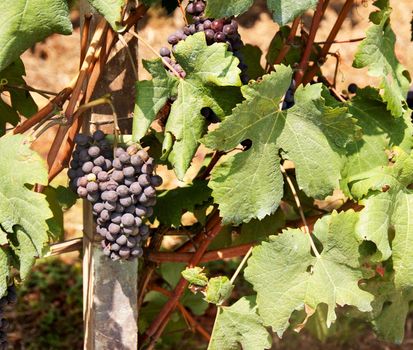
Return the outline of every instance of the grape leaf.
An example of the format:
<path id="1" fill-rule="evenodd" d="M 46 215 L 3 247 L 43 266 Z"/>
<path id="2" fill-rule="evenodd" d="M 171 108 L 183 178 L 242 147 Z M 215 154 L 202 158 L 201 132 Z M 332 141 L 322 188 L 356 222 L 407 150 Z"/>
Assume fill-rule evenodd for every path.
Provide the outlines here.
<path id="1" fill-rule="evenodd" d="M 209 199 L 212 191 L 207 186 L 206 181 L 196 180 L 190 185 L 160 192 L 157 196 L 157 204 L 154 208 L 154 218 L 156 217 L 163 225 L 178 227 L 181 225 L 181 217 L 185 211 L 189 211 L 193 212 L 197 205 L 201 205 Z"/>
<path id="2" fill-rule="evenodd" d="M 183 278 L 187 280 L 190 284 L 203 287 L 207 285 L 208 283 L 208 279 L 205 272 L 203 268 L 196 266 L 192 268 L 187 268 L 181 272 Z"/>
<path id="3" fill-rule="evenodd" d="M 121 21 L 122 7 L 126 1 L 124 0 L 88 0 L 91 5 L 104 17 L 115 31 L 121 29 L 120 23 Z"/>
<path id="4" fill-rule="evenodd" d="M 25 137 L 21 135 L 5 135 L 0 140 L 0 152 L 3 156 L 0 171 L 0 225 L 7 235 L 10 244 L 20 261 L 20 269 L 22 277 L 26 276 L 35 258 L 42 256 L 45 244 L 49 239 L 49 228 L 47 222 L 53 215 L 44 194 L 34 192 L 30 189 L 35 183 L 47 185 L 47 171 L 44 163 L 40 156 L 29 148 L 29 144 L 25 144 Z"/>
<path id="5" fill-rule="evenodd" d="M 267 0 L 267 5 L 270 11 L 273 12 L 273 17 L 274 21 L 281 25 L 284 25 L 290 22 L 296 17 L 302 14 L 307 10 L 316 6 L 318 0 L 303 0 L 299 1 L 291 0 Z M 208 17 L 218 18 L 223 17 L 237 16 L 247 11 L 253 5 L 253 0 L 229 0 L 225 1 L 215 0 L 209 0 L 204 14 Z"/>
<path id="6" fill-rule="evenodd" d="M 208 350 L 254 350 L 269 349 L 272 343 L 270 335 L 263 325 L 258 314 L 254 296 L 240 298 L 237 302 L 230 306 L 219 307 L 217 317 L 211 337 Z"/>
<path id="7" fill-rule="evenodd" d="M 357 96 L 348 103 L 349 111 L 353 117 L 357 119 L 357 123 L 362 129 L 363 137 L 355 143 L 350 144 L 347 148 L 349 152 L 345 168 L 343 172 L 342 189 L 347 196 L 352 196 L 355 194 L 350 192 L 352 177 L 357 177 L 361 174 L 377 167 L 388 165 L 388 153 L 392 147 L 397 146 L 401 147 L 406 152 L 410 150 L 413 144 L 413 127 L 410 121 L 410 113 L 406 113 L 402 118 L 395 119 L 391 117 L 391 113 L 386 109 L 386 105 L 382 100 L 377 90 L 370 88 L 358 89 Z"/>
<path id="8" fill-rule="evenodd" d="M 344 164 L 345 146 L 357 137 L 359 130 L 345 107 L 331 107 L 326 105 L 324 99 L 321 95 L 322 89 L 320 84 L 297 88 L 295 95 L 295 106 L 282 112 L 279 107 L 282 98 L 290 85 L 292 74 L 291 68 L 281 65 L 276 67 L 276 71 L 263 77 L 260 82 L 250 82 L 248 86 L 242 86 L 242 92 L 246 100 L 233 109 L 232 115 L 226 118 L 217 129 L 211 132 L 201 140 L 207 147 L 228 151 L 234 149 L 242 141 L 248 139 L 252 141 L 252 147 L 246 151 L 228 157 L 214 169 L 209 185 L 213 190 L 212 195 L 219 206 L 224 223 L 236 223 L 247 222 L 253 218 L 261 219 L 276 210 L 283 195 L 283 181 L 279 166 L 281 153 L 282 158 L 292 160 L 295 164 L 298 183 L 305 193 L 312 197 L 321 198 L 331 193 L 333 189 L 339 187 L 339 181 Z"/>
<path id="9" fill-rule="evenodd" d="M 165 104 L 168 98 L 176 95 L 176 87 L 178 83 L 178 79 L 167 72 L 162 63 L 161 59 L 157 59 L 152 61 L 143 60 L 143 64 L 147 71 L 153 76 L 152 80 L 137 81 L 136 86 L 136 94 L 133 129 L 132 134 L 134 140 L 138 141 L 145 136 L 146 133 L 151 124 L 155 119 L 158 113 Z"/>
<path id="10" fill-rule="evenodd" d="M 72 25 L 69 18 L 69 10 L 66 0 L 27 0 L 25 1 L 4 1 L 0 2 L 0 38 L 0 72 L 13 62 L 28 48 L 37 42 L 42 40 L 53 33 L 67 34 L 71 34 L 72 30 Z"/>
<path id="11" fill-rule="evenodd" d="M 334 212 L 329 216 L 325 216 L 317 222 L 314 228 L 314 236 L 323 246 L 322 252 L 314 257 L 311 253 L 310 240 L 309 236 L 297 229 L 288 229 L 278 236 L 271 236 L 269 242 L 264 242 L 259 246 L 255 247 L 245 272 L 245 277 L 253 286 L 257 293 L 257 299 L 258 311 L 266 325 L 271 326 L 280 337 L 289 326 L 289 319 L 294 310 L 302 310 L 305 305 L 314 310 L 322 303 L 326 304 L 328 308 L 326 323 L 328 328 L 336 318 L 335 309 L 336 305 L 352 305 L 363 311 L 370 311 L 373 298 L 371 294 L 362 290 L 358 286 L 358 281 L 363 277 L 359 261 L 359 249 L 360 241 L 355 231 L 355 226 L 358 220 L 358 214 L 351 210 L 339 213 Z"/>
<path id="12" fill-rule="evenodd" d="M 389 0 L 377 1 L 373 4 L 381 10 L 374 12 L 369 16 L 373 24 L 367 31 L 366 37 L 358 47 L 353 64 L 354 68 L 361 68 L 368 67 L 368 72 L 370 76 L 381 78 L 380 88 L 383 89 L 382 99 L 387 102 L 387 107 L 391 112 L 393 116 L 398 117 L 402 116 L 407 109 L 406 97 L 410 84 L 410 78 L 408 73 L 405 69 L 399 62 L 395 54 L 395 44 L 396 38 L 390 24 L 390 19 L 391 9 L 389 6 Z"/>
<path id="13" fill-rule="evenodd" d="M 179 179 L 183 179 L 199 144 L 199 140 L 207 130 L 207 123 L 200 110 L 205 107 L 211 108 L 220 119 L 226 116 L 241 98 L 238 88 L 241 84 L 240 77 L 239 61 L 226 48 L 226 44 L 218 43 L 208 46 L 207 45 L 204 33 L 197 33 L 180 42 L 176 47 L 174 54 L 176 60 L 182 67 L 186 73 L 186 78 L 177 80 L 161 69 L 160 61 L 153 64 L 150 71 L 153 77 L 152 85 L 148 81 L 143 86 L 138 82 L 137 109 L 138 113 L 135 130 L 136 139 L 142 137 L 164 102 L 169 97 L 175 98 L 165 128 L 165 135 L 170 135 L 164 139 L 163 148 Z"/>
<path id="14" fill-rule="evenodd" d="M 230 280 L 225 276 L 216 276 L 218 277 L 213 277 L 209 279 L 205 292 L 205 296 L 204 300 L 209 303 L 212 303 L 217 305 L 221 305 L 225 300 L 229 298 L 234 287 Z"/>
<path id="15" fill-rule="evenodd" d="M 9 91 L 11 100 L 11 104 L 14 110 L 19 112 L 26 117 L 29 117 L 34 114 L 37 110 L 37 106 L 30 94 L 30 92 L 17 88 L 20 86 L 25 86 L 26 84 L 23 78 L 26 74 L 24 65 L 21 59 L 19 59 L 14 62 L 10 64 L 7 68 L 0 72 L 0 82 L 4 91 Z"/>

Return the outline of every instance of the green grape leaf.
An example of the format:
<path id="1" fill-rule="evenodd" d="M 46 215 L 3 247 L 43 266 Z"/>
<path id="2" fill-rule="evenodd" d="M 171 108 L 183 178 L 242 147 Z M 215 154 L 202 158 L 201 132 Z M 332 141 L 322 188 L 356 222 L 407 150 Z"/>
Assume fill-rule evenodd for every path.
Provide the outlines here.
<path id="1" fill-rule="evenodd" d="M 284 47 L 291 30 L 289 26 L 282 26 L 280 30 L 276 32 L 269 46 L 266 56 L 266 62 L 271 65 L 273 65 L 283 47 Z M 292 43 L 290 48 L 281 63 L 288 65 L 292 65 L 296 62 L 299 62 L 302 55 L 303 47 L 303 41 L 301 37 L 295 36 Z M 314 55 L 314 53 L 311 54 Z"/>
<path id="2" fill-rule="evenodd" d="M 18 114 L 13 108 L 3 101 L 3 100 L 0 96 L 0 136 L 2 136 L 6 131 L 6 125 L 9 123 L 13 125 L 13 126 L 17 125 L 20 120 L 20 118 Z"/>
<path id="3" fill-rule="evenodd" d="M 229 298 L 234 287 L 230 280 L 225 276 L 214 277 L 209 279 L 205 292 L 205 296 L 204 300 L 209 303 L 212 303 L 217 305 L 221 305 L 225 300 Z"/>
<path id="4" fill-rule="evenodd" d="M 176 79 L 166 72 L 159 60 L 146 65 L 153 77 L 152 81 L 138 83 L 136 114 L 134 124 L 134 135 L 136 140 L 142 137 L 168 98 L 174 99 L 165 128 L 165 137 L 163 147 L 163 158 L 171 163 L 179 179 L 182 180 L 199 145 L 199 139 L 207 132 L 207 122 L 201 113 L 202 108 L 211 108 L 219 119 L 223 119 L 241 99 L 239 88 L 241 81 L 239 75 L 241 71 L 238 67 L 239 60 L 228 51 L 226 44 L 218 43 L 208 46 L 207 45 L 204 33 L 197 33 L 180 42 L 174 52 L 174 57 L 186 73 L 185 79 Z"/>
<path id="5" fill-rule="evenodd" d="M 240 50 L 243 56 L 243 60 L 247 67 L 247 75 L 249 79 L 257 79 L 266 73 L 262 67 L 260 62 L 262 54 L 261 50 L 258 46 L 254 46 L 249 44 L 245 44 L 247 45 L 242 46 L 241 50 Z"/>
<path id="6" fill-rule="evenodd" d="M 346 145 L 358 137 L 359 129 L 345 107 L 328 107 L 321 95 L 322 89 L 321 84 L 299 87 L 295 94 L 295 105 L 287 110 L 280 110 L 280 103 L 291 82 L 292 74 L 291 68 L 281 65 L 276 67 L 276 71 L 263 77 L 260 82 L 250 82 L 248 86 L 242 86 L 242 92 L 246 100 L 233 109 L 232 115 L 228 117 L 221 123 L 219 128 L 211 132 L 201 140 L 207 147 L 228 151 L 232 150 L 244 140 L 248 139 L 252 141 L 252 147 L 248 150 L 228 157 L 214 169 L 209 186 L 213 189 L 212 196 L 219 205 L 224 224 L 231 222 L 237 224 L 256 218 L 260 219 L 276 211 L 283 194 L 283 181 L 279 166 L 280 160 L 278 153 L 285 159 L 292 160 L 295 164 L 298 184 L 309 197 L 323 198 L 339 187 L 339 181 L 345 161 Z"/>
<path id="7" fill-rule="evenodd" d="M 136 93 L 133 128 L 132 133 L 134 140 L 138 141 L 145 136 L 146 133 L 151 124 L 155 119 L 158 113 L 165 104 L 169 98 L 176 94 L 176 87 L 178 84 L 178 79 L 167 72 L 164 67 L 161 59 L 157 59 L 152 61 L 143 60 L 143 64 L 147 71 L 153 76 L 152 80 L 137 81 L 136 86 Z"/>
<path id="8" fill-rule="evenodd" d="M 42 256 L 45 245 L 49 240 L 49 229 L 48 222 L 53 216 L 44 194 L 34 192 L 31 188 L 35 184 L 47 185 L 47 171 L 44 163 L 40 156 L 29 148 L 29 145 L 25 143 L 25 137 L 21 135 L 7 135 L 0 138 L 0 152 L 3 156 L 0 172 L 0 225 L 7 234 L 10 245 L 19 259 L 21 275 L 24 279 L 35 258 Z"/>
<path id="9" fill-rule="evenodd" d="M 8 278 L 10 274 L 10 268 L 9 270 L 10 261 L 9 256 L 7 253 L 5 248 L 1 247 L 0 250 L 0 296 L 3 296 L 7 290 L 8 284 Z M 1 232 L 1 227 L 0 230 Z"/>
<path id="10" fill-rule="evenodd" d="M 274 21 L 281 25 L 284 25 L 290 22 L 296 17 L 302 14 L 307 10 L 315 7 L 317 3 L 317 0 L 303 0 L 299 1 L 289 0 L 267 0 L 267 5 L 271 12 L 273 12 L 273 17 Z M 224 2 L 219 0 L 209 0 L 204 14 L 208 17 L 218 18 L 223 17 L 237 16 L 247 11 L 253 5 L 253 0 L 228 0 Z"/>
<path id="11" fill-rule="evenodd" d="M 207 201 L 211 195 L 211 189 L 208 188 L 206 181 L 196 180 L 192 184 L 185 187 L 179 187 L 174 189 L 161 192 L 157 195 L 157 204 L 154 208 L 154 218 L 156 217 L 163 225 L 178 227 L 181 225 L 181 216 L 187 211 L 193 212 L 198 205 L 201 205 Z"/>
<path id="12" fill-rule="evenodd" d="M 177 61 L 186 73 L 185 79 L 180 79 L 177 89 L 177 97 L 172 106 L 165 130 L 173 135 L 174 139 L 173 147 L 169 154 L 168 159 L 174 167 L 177 177 L 182 180 L 199 144 L 199 140 L 207 130 L 207 124 L 205 119 L 201 114 L 201 108 L 209 107 L 221 118 L 228 114 L 239 100 L 238 89 L 230 88 L 241 85 L 238 59 L 226 50 L 226 44 L 214 44 L 208 47 L 203 33 L 198 33 L 177 44 L 174 54 Z"/>
<path id="13" fill-rule="evenodd" d="M 254 242 L 260 242 L 263 240 L 268 238 L 268 236 L 277 234 L 285 225 L 285 217 L 283 212 L 279 208 L 274 214 L 266 216 L 262 220 L 254 219 L 249 222 L 242 224 L 240 234 L 233 239 L 233 245 L 239 245 Z"/>
<path id="14" fill-rule="evenodd" d="M 406 319 L 410 309 L 409 305 L 413 300 L 413 290 L 410 288 L 404 290 L 396 288 L 394 284 L 394 273 L 389 274 L 387 273 L 382 277 L 377 277 L 367 281 L 366 290 L 374 294 L 375 298 L 372 304 L 373 310 L 370 315 L 375 330 L 380 338 L 386 341 L 398 344 L 402 343 L 404 336 Z"/>
<path id="15" fill-rule="evenodd" d="M 126 1 L 124 0 L 88 0 L 91 5 L 103 16 L 104 16 L 107 21 L 115 31 L 116 31 L 122 28 L 121 23 L 122 8 Z"/>
<path id="16" fill-rule="evenodd" d="M 68 3 L 64 0 L 32 0 L 30 1 L 4 1 L 0 2 L 0 38 L 0 71 L 4 70 L 7 66 L 13 62 L 28 48 L 37 42 L 42 40 L 53 33 L 67 34 L 71 34 L 72 30 L 72 25 L 70 21 Z"/>
<path id="17" fill-rule="evenodd" d="M 363 135 L 361 139 L 347 146 L 349 153 L 347 157 L 346 165 L 343 172 L 342 189 L 347 196 L 353 197 L 357 194 L 349 190 L 349 186 L 351 187 L 352 178 L 358 178 L 360 174 L 368 172 L 378 167 L 388 165 L 388 153 L 395 145 L 407 152 L 412 148 L 413 142 L 413 127 L 410 121 L 410 113 L 406 113 L 402 118 L 391 118 L 391 113 L 386 109 L 386 105 L 382 100 L 377 90 L 370 88 L 365 89 L 359 89 L 356 96 L 348 103 L 349 111 L 356 120 L 358 125 L 362 128 Z"/>
<path id="18" fill-rule="evenodd" d="M 360 240 L 355 231 L 355 226 L 358 220 L 358 214 L 351 210 L 339 213 L 334 212 L 329 216 L 325 216 L 316 223 L 313 235 L 323 247 L 320 254 L 311 255 L 310 237 L 297 229 L 289 229 L 277 236 L 271 236 L 269 242 L 264 242 L 259 246 L 255 247 L 244 274 L 246 278 L 253 286 L 257 293 L 257 299 L 258 311 L 266 325 L 271 326 L 280 337 L 288 327 L 291 314 L 296 310 L 302 310 L 306 306 L 314 311 L 320 303 L 325 303 L 328 307 L 326 323 L 328 327 L 336 320 L 335 306 L 352 305 L 364 312 L 371 311 L 371 302 L 373 298 L 371 294 L 359 288 L 358 283 L 363 277 L 359 259 L 359 252 Z"/>
<path id="19" fill-rule="evenodd" d="M 391 11 L 388 0 L 384 1 L 376 1 L 375 5 L 381 9 L 371 14 L 370 19 L 374 24 L 367 30 L 366 37 L 360 44 L 357 50 L 353 64 L 354 68 L 361 68 L 368 67 L 368 72 L 370 76 L 381 78 L 380 88 L 383 89 L 382 98 L 387 103 L 387 107 L 394 117 L 399 117 L 403 115 L 407 109 L 406 97 L 410 84 L 410 78 L 408 73 L 405 69 L 399 62 L 395 54 L 395 46 L 396 38 L 390 24 L 390 17 Z"/>
<path id="20" fill-rule="evenodd" d="M 257 308 L 255 298 L 251 296 L 240 298 L 237 302 L 230 306 L 219 307 L 216 321 L 213 330 L 208 348 L 208 350 L 238 350 L 242 348 L 244 350 L 255 350 L 270 349 L 272 342 L 270 335 L 264 326 L 257 312 Z"/>
<path id="21" fill-rule="evenodd" d="M 32 115 L 37 112 L 37 106 L 32 97 L 29 91 L 18 88 L 26 85 L 25 81 L 23 77 L 26 73 L 25 70 L 24 65 L 21 59 L 19 59 L 14 62 L 10 64 L 7 68 L 0 72 L 0 88 L 10 93 L 11 103 L 13 109 L 19 112 L 26 117 L 30 117 Z"/>
<path id="22" fill-rule="evenodd" d="M 203 268 L 199 267 L 195 267 L 191 268 L 187 268 L 181 272 L 182 275 L 190 284 L 203 287 L 207 285 L 208 283 L 208 279 L 205 273 Z"/>

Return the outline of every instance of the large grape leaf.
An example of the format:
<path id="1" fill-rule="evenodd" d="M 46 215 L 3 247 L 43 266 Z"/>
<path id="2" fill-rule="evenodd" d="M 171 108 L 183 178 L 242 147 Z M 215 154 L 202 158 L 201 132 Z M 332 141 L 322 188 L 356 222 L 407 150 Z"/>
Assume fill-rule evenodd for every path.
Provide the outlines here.
<path id="1" fill-rule="evenodd" d="M 20 118 L 16 111 L 20 112 L 24 117 L 29 117 L 37 111 L 37 106 L 30 94 L 30 92 L 19 88 L 26 85 L 23 77 L 25 74 L 25 69 L 22 60 L 19 59 L 9 65 L 4 70 L 0 72 L 0 90 L 7 91 L 10 93 L 11 107 L 0 97 L 0 135 L 4 134 L 6 125 L 8 123 L 15 125 L 17 124 Z"/>
<path id="2" fill-rule="evenodd" d="M 212 196 L 219 205 L 224 223 L 232 222 L 236 223 L 247 222 L 253 218 L 261 219 L 276 210 L 283 195 L 283 179 L 279 168 L 280 158 L 292 160 L 295 164 L 297 182 L 307 195 L 318 198 L 328 195 L 334 188 L 338 188 L 344 162 L 345 146 L 354 139 L 359 132 L 358 128 L 345 107 L 329 107 L 321 95 L 322 89 L 321 84 L 298 87 L 295 96 L 295 106 L 287 110 L 280 110 L 280 101 L 290 85 L 292 74 L 291 68 L 281 65 L 276 67 L 276 71 L 263 77 L 261 81 L 251 83 L 242 87 L 242 93 L 246 99 L 233 110 L 232 114 L 223 121 L 218 129 L 211 132 L 201 141 L 208 147 L 227 151 L 231 150 L 244 140 L 248 139 L 252 141 L 252 146 L 249 150 L 230 156 L 215 168 L 209 185 L 213 190 Z"/>
<path id="3" fill-rule="evenodd" d="M 269 349 L 272 343 L 270 335 L 264 326 L 258 314 L 254 297 L 243 297 L 231 306 L 219 307 L 216 321 L 213 330 L 208 348 L 208 350 L 258 350 Z"/>
<path id="4" fill-rule="evenodd" d="M 37 183 L 47 185 L 47 171 L 44 163 L 40 156 L 29 148 L 25 141 L 25 137 L 21 135 L 5 135 L 0 140 L 0 153 L 2 157 L 2 164 L 0 168 L 0 224 L 2 229 L 7 235 L 8 242 L 19 259 L 19 265 L 22 277 L 26 276 L 35 258 L 41 256 L 45 245 L 49 239 L 48 233 L 49 229 L 47 222 L 53 215 L 50 209 L 45 195 L 32 191 L 32 186 Z"/>
<path id="5" fill-rule="evenodd" d="M 42 40 L 53 33 L 68 34 L 72 33 L 72 25 L 69 16 L 68 3 L 64 0 L 17 0 L 13 1 L 0 1 L 0 72 L 13 62 L 28 48 L 37 42 Z"/>
<path id="6" fill-rule="evenodd" d="M 354 67 L 359 68 L 368 67 L 368 72 L 370 76 L 381 78 L 380 88 L 383 89 L 382 99 L 387 102 L 387 107 L 395 117 L 399 117 L 403 115 L 407 108 L 406 96 L 410 85 L 410 78 L 408 73 L 405 69 L 399 62 L 395 54 L 395 46 L 396 38 L 390 24 L 390 18 L 391 10 L 388 0 L 381 0 L 374 3 L 380 10 L 372 13 L 369 19 L 374 23 L 367 31 L 366 38 L 362 41 L 357 50 L 353 64 Z"/>
<path id="7" fill-rule="evenodd" d="M 104 16 L 111 26 L 115 31 L 121 28 L 120 24 L 122 12 L 122 7 L 126 2 L 126 0 L 88 0 L 91 5 L 102 15 Z"/>
<path id="8" fill-rule="evenodd" d="M 145 127 L 150 124 L 161 107 L 161 103 L 156 102 L 158 97 L 164 101 L 168 97 L 175 97 L 165 128 L 165 134 L 171 136 L 165 138 L 163 146 L 170 162 L 173 166 L 179 179 L 183 178 L 199 145 L 199 140 L 207 130 L 207 123 L 200 110 L 205 107 L 211 108 L 219 118 L 223 118 L 230 113 L 232 109 L 241 98 L 238 87 L 242 84 L 239 77 L 240 71 L 238 67 L 239 61 L 227 49 L 226 44 L 218 43 L 208 46 L 207 45 L 204 33 L 197 33 L 180 42 L 176 47 L 174 54 L 176 60 L 182 67 L 186 73 L 186 77 L 176 82 L 175 78 L 170 78 L 167 73 L 161 71 L 160 63 L 150 71 L 154 79 L 151 86 L 148 82 L 144 87 L 146 91 L 137 92 L 145 95 L 146 101 L 140 114 L 149 113 L 144 118 L 141 114 L 139 120 L 141 125 L 135 135 L 139 138 L 146 132 Z"/>
<path id="9" fill-rule="evenodd" d="M 348 187 L 352 177 L 357 177 L 361 174 L 381 166 L 386 166 L 388 163 L 388 153 L 394 146 L 398 146 L 407 152 L 412 148 L 413 142 L 413 128 L 410 118 L 410 113 L 406 112 L 402 118 L 395 119 L 391 117 L 391 113 L 386 109 L 386 105 L 382 100 L 377 90 L 370 88 L 358 89 L 357 96 L 348 103 L 349 112 L 357 119 L 357 124 L 362 128 L 363 138 L 347 146 L 349 153 L 343 173 L 342 188 L 346 195 L 352 196 Z"/>
<path id="10" fill-rule="evenodd" d="M 302 14 L 307 10 L 315 7 L 317 3 L 317 0 L 303 0 L 299 1 L 293 0 L 267 0 L 267 5 L 270 11 L 273 12 L 273 17 L 274 21 L 281 25 L 284 25 L 290 22 L 296 17 Z M 205 12 L 206 16 L 215 18 L 237 16 L 247 11 L 253 5 L 253 0 L 229 0 L 225 1 L 217 0 L 208 0 Z"/>
<path id="11" fill-rule="evenodd" d="M 377 167 L 354 178 L 351 184 L 351 191 L 358 198 L 369 195 L 360 202 L 364 207 L 360 214 L 360 220 L 357 228 L 363 239 L 373 241 L 378 249 L 378 253 L 373 260 L 387 260 L 392 254 L 395 273 L 396 284 L 405 287 L 413 283 L 413 260 L 409 251 L 409 244 L 413 244 L 413 226 L 410 228 L 413 217 L 413 212 L 411 208 L 413 201 L 412 191 L 406 187 L 413 182 L 413 157 L 405 152 L 400 148 L 395 148 L 393 162 L 388 166 Z M 390 234 L 395 235 L 391 248 L 389 238 Z"/>
<path id="12" fill-rule="evenodd" d="M 255 247 L 245 272 L 246 279 L 252 284 L 257 294 L 258 311 L 263 320 L 265 325 L 271 326 L 280 337 L 288 327 L 291 314 L 296 310 L 301 310 L 306 306 L 314 310 L 322 303 L 326 304 L 328 308 L 326 323 L 328 327 L 336 318 L 335 309 L 337 305 L 352 305 L 363 311 L 371 311 L 370 303 L 374 299 L 371 294 L 359 288 L 358 283 L 362 276 L 361 267 L 359 261 L 359 252 L 360 240 L 355 231 L 355 227 L 358 220 L 358 214 L 352 210 L 339 213 L 334 212 L 329 216 L 325 216 L 316 223 L 313 234 L 323 247 L 320 254 L 312 253 L 310 242 L 310 236 L 297 229 L 288 229 L 278 236 L 271 236 L 269 242 L 264 242 L 259 246 Z"/>
<path id="13" fill-rule="evenodd" d="M 206 181 L 195 180 L 193 184 L 183 187 L 179 187 L 171 190 L 167 190 L 157 195 L 157 204 L 154 208 L 154 216 L 164 225 L 178 227 L 181 225 L 181 219 L 184 212 L 189 211 L 193 211 L 197 205 L 201 205 L 209 199 L 212 191 L 207 186 Z"/>
<path id="14" fill-rule="evenodd" d="M 158 113 L 170 97 L 176 96 L 176 87 L 178 84 L 178 79 L 167 72 L 162 63 L 161 59 L 155 59 L 157 60 L 149 61 L 143 60 L 143 64 L 147 71 L 153 76 L 153 80 L 148 80 L 138 81 L 136 84 L 136 94 L 134 116 L 134 120 L 132 134 L 133 139 L 137 141 L 144 137 L 151 124 L 155 119 Z"/>

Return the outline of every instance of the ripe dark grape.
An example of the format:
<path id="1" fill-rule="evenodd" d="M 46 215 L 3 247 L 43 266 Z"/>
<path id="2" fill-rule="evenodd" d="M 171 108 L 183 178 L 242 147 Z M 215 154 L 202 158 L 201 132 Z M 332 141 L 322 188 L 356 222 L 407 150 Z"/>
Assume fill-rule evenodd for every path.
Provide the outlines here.
<path id="1" fill-rule="evenodd" d="M 137 145 L 132 145 L 125 148 L 117 147 L 115 153 L 102 132 L 95 132 L 92 137 L 86 136 L 79 136 L 75 138 L 83 144 L 76 144 L 68 173 L 71 188 L 78 193 L 80 197 L 84 198 L 93 204 L 93 214 L 97 223 L 96 232 L 102 239 L 101 243 L 103 254 L 114 260 L 136 258 L 143 254 L 142 245 L 149 235 L 149 227 L 143 223 L 148 214 L 152 215 L 153 211 L 152 207 L 156 202 L 156 187 L 162 183 L 162 179 L 153 173 L 155 165 L 154 159 L 149 156 L 146 150 L 142 149 Z M 175 34 L 181 40 L 185 39 L 187 34 L 183 31 L 179 31 Z M 181 69 L 179 65 L 175 64 L 177 69 Z"/>
<path id="2" fill-rule="evenodd" d="M 358 88 L 358 87 L 355 83 L 351 83 L 350 85 L 349 83 L 348 89 L 349 93 L 354 94 L 357 92 Z"/>
<path id="3" fill-rule="evenodd" d="M 164 47 L 163 46 L 160 50 L 160 55 L 164 57 L 170 57 L 171 53 L 171 52 L 168 48 Z"/>

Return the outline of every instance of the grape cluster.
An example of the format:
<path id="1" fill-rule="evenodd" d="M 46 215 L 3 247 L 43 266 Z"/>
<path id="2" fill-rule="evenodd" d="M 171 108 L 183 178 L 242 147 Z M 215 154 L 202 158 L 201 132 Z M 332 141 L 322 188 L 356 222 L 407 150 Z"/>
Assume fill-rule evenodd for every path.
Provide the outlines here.
<path id="1" fill-rule="evenodd" d="M 168 43 L 172 45 L 172 53 L 179 41 L 184 40 L 189 36 L 199 32 L 204 32 L 208 45 L 212 45 L 214 43 L 224 42 L 228 45 L 228 50 L 241 61 L 238 67 L 242 70 L 241 79 L 245 85 L 249 79 L 246 72 L 247 66 L 244 61 L 244 57 L 240 51 L 243 46 L 243 43 L 238 32 L 238 24 L 234 19 L 228 18 L 216 19 L 204 18 L 205 1 L 198 0 L 194 1 L 190 1 L 186 8 L 187 15 L 192 15 L 193 23 L 187 25 L 182 29 L 176 32 L 168 37 Z M 186 73 L 179 64 L 175 62 L 171 56 L 172 54 L 170 49 L 166 47 L 162 47 L 160 50 L 160 55 L 179 73 L 182 78 L 186 77 Z"/>
<path id="2" fill-rule="evenodd" d="M 291 108 L 295 103 L 294 96 L 296 85 L 294 79 L 293 79 L 290 84 L 289 88 L 286 93 L 284 99 L 282 106 L 282 110 L 285 110 Z"/>
<path id="3" fill-rule="evenodd" d="M 137 145 L 132 145 L 126 148 L 118 147 L 114 151 L 106 139 L 104 133 L 96 130 L 92 137 L 78 133 L 75 139 L 76 146 L 68 173 L 70 180 L 70 187 L 82 198 L 86 199 L 93 204 L 93 213 L 96 220 L 96 231 L 102 238 L 101 242 L 104 254 L 115 260 L 122 259 L 129 259 L 142 256 L 142 244 L 149 237 L 150 231 L 148 226 L 144 223 L 145 219 L 153 214 L 153 207 L 156 203 L 156 188 L 162 184 L 161 177 L 153 174 L 155 165 L 153 160 L 144 149 L 139 149 Z"/>
<path id="4" fill-rule="evenodd" d="M 8 305 L 12 305 L 16 304 L 17 300 L 17 295 L 15 287 L 13 283 L 12 285 L 8 286 L 6 294 L 1 298 L 0 299 L 0 350 L 4 350 L 8 349 L 7 332 L 8 327 L 9 325 L 8 321 L 4 318 L 3 319 L 4 312 L 4 308 Z"/>

